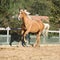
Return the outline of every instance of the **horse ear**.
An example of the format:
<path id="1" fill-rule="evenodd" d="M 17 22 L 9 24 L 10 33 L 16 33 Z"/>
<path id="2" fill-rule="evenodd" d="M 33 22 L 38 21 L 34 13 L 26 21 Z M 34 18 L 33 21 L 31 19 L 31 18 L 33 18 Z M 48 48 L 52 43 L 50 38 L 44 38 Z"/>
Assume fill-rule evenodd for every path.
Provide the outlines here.
<path id="1" fill-rule="evenodd" d="M 23 12 L 25 10 L 21 9 L 20 12 Z"/>
<path id="2" fill-rule="evenodd" d="M 26 8 L 24 11 L 25 12 L 27 12 Z"/>
<path id="3" fill-rule="evenodd" d="M 24 12 L 28 15 L 31 13 L 29 12 L 28 12 L 25 8 Z"/>
<path id="4" fill-rule="evenodd" d="M 19 8 L 19 12 L 23 11 L 23 9 Z"/>

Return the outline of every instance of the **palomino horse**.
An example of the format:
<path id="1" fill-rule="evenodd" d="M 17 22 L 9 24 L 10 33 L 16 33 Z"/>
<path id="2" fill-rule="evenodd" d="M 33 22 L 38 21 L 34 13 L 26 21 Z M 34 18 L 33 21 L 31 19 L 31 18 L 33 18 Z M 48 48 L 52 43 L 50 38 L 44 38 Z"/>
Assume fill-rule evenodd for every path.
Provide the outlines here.
<path id="1" fill-rule="evenodd" d="M 44 37 L 44 35 L 47 36 L 48 34 L 48 33 L 50 26 L 49 21 L 49 17 L 48 16 L 44 16 L 34 15 L 36 16 L 30 15 L 30 13 L 26 10 L 24 10 L 27 15 L 29 18 L 29 19 L 34 20 L 42 20 L 40 21 L 44 22 L 44 29 L 42 33 Z"/>
<path id="2" fill-rule="evenodd" d="M 46 23 L 49 23 L 49 17 L 47 16 L 43 16 L 35 15 L 31 15 L 29 16 L 33 19 L 31 20 L 36 20 L 34 19 L 39 20 L 40 20 Z"/>
<path id="3" fill-rule="evenodd" d="M 33 20 L 29 19 L 27 15 L 24 10 L 20 10 L 18 17 L 18 19 L 22 18 L 23 21 L 25 26 L 26 31 L 25 32 L 23 36 L 24 36 L 24 40 L 25 42 L 25 38 L 27 34 L 31 32 L 32 33 L 36 33 L 37 37 L 36 39 L 36 43 L 33 45 L 36 46 L 34 47 L 39 46 L 40 42 L 40 36 L 44 28 L 44 25 L 42 21 L 40 20 Z"/>

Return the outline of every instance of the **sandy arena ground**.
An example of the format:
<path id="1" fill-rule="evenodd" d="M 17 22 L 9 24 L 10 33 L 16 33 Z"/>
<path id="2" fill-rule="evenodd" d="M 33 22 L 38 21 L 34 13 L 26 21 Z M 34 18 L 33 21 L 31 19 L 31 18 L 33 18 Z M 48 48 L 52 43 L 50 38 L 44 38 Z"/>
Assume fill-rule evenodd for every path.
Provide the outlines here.
<path id="1" fill-rule="evenodd" d="M 35 47 L 37 48 L 31 47 L 25 47 L 19 46 L 21 47 L 12 46 L 14 47 L 6 46 L 0 46 L 0 60 L 60 60 L 60 45 L 53 45 L 55 46 L 51 45 L 47 46 L 49 45 L 42 45 L 39 47 Z"/>

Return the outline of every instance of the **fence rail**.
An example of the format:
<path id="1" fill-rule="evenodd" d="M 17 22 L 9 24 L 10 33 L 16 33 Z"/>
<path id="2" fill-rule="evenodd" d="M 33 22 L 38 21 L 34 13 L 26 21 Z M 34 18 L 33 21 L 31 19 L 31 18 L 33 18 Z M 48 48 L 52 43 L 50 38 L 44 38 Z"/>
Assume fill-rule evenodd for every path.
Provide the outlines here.
<path id="1" fill-rule="evenodd" d="M 8 28 L 0 28 L 0 30 L 6 30 L 7 32 L 7 44 L 9 44 L 9 37 L 10 39 L 9 35 L 10 37 L 9 32 L 11 30 L 20 30 L 22 28 L 12 28 L 6 27 Z M 60 28 L 59 31 L 55 31 L 49 30 L 48 34 L 49 33 L 58 33 L 59 35 L 58 37 L 59 41 L 60 44 Z M 44 43 L 46 42 L 45 40 Z"/>
<path id="2" fill-rule="evenodd" d="M 59 33 L 59 43 L 60 41 L 60 28 L 59 31 L 53 31 L 49 30 L 49 32 L 54 33 Z"/>
<path id="3" fill-rule="evenodd" d="M 60 33 L 60 29 L 59 31 L 53 31 L 49 30 L 49 32 L 54 33 Z"/>

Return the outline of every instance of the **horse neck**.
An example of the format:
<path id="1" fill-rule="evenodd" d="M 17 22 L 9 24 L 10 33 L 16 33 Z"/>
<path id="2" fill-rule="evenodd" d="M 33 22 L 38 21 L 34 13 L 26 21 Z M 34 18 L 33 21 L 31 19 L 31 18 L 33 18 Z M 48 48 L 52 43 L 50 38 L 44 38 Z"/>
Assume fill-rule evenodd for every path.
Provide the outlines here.
<path id="1" fill-rule="evenodd" d="M 27 29 L 27 26 L 30 24 L 31 20 L 27 17 L 29 16 L 24 16 L 23 18 L 24 24 L 26 27 Z"/>

